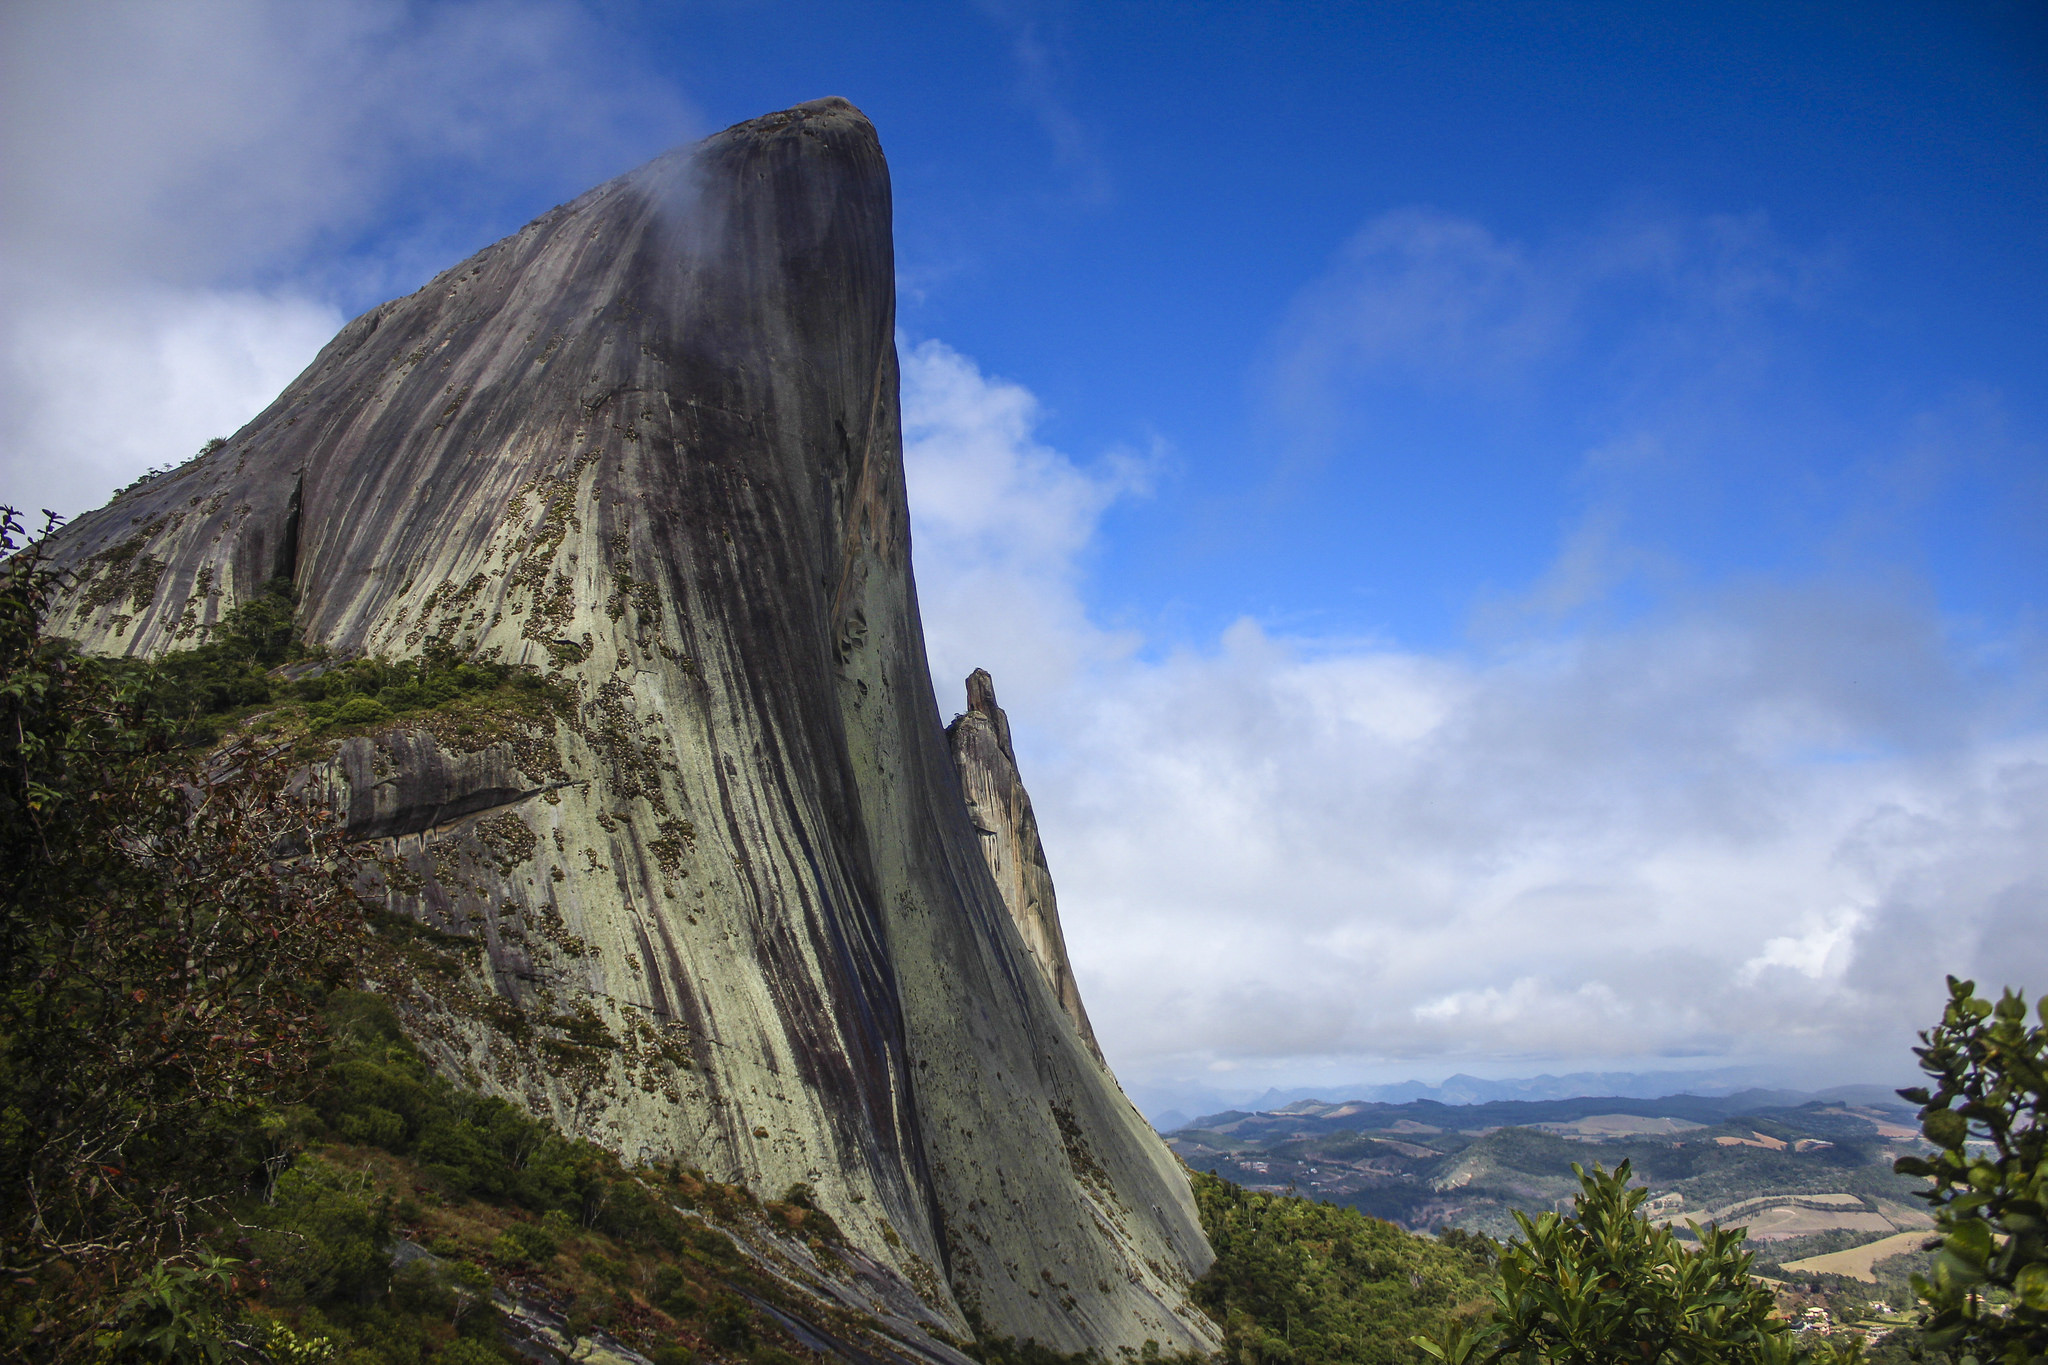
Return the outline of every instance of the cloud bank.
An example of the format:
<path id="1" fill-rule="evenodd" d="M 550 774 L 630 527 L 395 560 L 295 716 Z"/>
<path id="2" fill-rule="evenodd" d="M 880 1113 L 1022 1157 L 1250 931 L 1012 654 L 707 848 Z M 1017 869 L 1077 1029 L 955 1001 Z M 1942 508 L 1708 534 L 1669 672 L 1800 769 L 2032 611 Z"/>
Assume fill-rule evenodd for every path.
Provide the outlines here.
<path id="1" fill-rule="evenodd" d="M 203 440 L 239 427 L 294 376 L 352 312 L 407 288 L 511 226 L 504 210 L 537 191 L 574 192 L 685 136 L 694 119 L 673 95 L 620 57 L 580 6 L 553 0 L 281 6 L 250 0 L 206 0 L 169 7 L 100 3 L 10 7 L 0 14 L 0 329 L 0 498 L 72 514 L 98 504 L 146 467 L 188 457 Z"/>
<path id="2" fill-rule="evenodd" d="M 1039 442 L 1030 393 L 931 341 L 905 353 L 905 413 L 918 580 L 944 715 L 958 709 L 954 680 L 988 666 L 1010 711 L 1057 883 L 1074 965 L 1108 1055 L 1140 1102 L 1161 1108 L 1195 1091 L 1448 1074 L 1763 1065 L 1792 1083 L 1908 1078 L 1912 1037 L 1938 1010 L 1944 971 L 2039 988 L 2048 962 L 2048 733 L 2026 641 L 1959 640 L 1928 595 L 1905 578 L 1730 576 L 1613 621 L 1564 627 L 1547 611 L 1507 612 L 1471 648 L 1427 653 L 1382 640 L 1288 637 L 1245 618 L 1199 646 L 1166 651 L 1091 619 L 1084 561 L 1107 508 L 1142 489 L 1115 461 L 1085 465 Z M 1413 306 L 1383 355 L 1404 366 L 1427 344 L 1472 359 L 1471 326 Z M 1605 591 L 1579 527 L 1537 588 L 1582 602 Z M 1554 324 L 1540 286 L 1516 286 L 1515 324 L 1491 328 L 1482 350 L 1497 357 Z M 1613 528 L 1600 557 L 1626 559 L 1631 549 Z M 1470 290 L 1442 294 L 1469 318 Z M 1431 227 L 1479 241 L 1474 225 Z"/>

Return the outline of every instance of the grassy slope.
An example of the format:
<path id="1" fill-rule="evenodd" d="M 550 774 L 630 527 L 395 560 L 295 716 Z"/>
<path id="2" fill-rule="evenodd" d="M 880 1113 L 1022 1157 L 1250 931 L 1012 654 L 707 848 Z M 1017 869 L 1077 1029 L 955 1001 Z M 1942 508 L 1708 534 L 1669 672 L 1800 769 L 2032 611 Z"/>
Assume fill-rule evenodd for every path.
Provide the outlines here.
<path id="1" fill-rule="evenodd" d="M 759 1270 L 738 1244 L 778 1240 L 793 1258 L 835 1262 L 839 1235 L 828 1217 L 807 1207 L 801 1186 L 772 1202 L 679 1168 L 627 1170 L 608 1152 L 564 1137 L 508 1104 L 468 1093 L 430 1072 L 380 999 L 344 992 L 329 1005 L 334 1044 L 320 1089 L 272 1135 L 282 1157 L 299 1148 L 270 1191 L 253 1191 L 231 1209 L 214 1239 L 245 1260 L 238 1281 L 247 1313 L 283 1323 L 300 1339 L 325 1342 L 349 1365 L 469 1365 L 514 1358 L 513 1340 L 530 1334 L 490 1305 L 493 1288 L 558 1318 L 562 1342 L 600 1332 L 667 1363 L 699 1358 L 767 1365 L 821 1356 L 798 1342 L 757 1305 L 779 1306 L 846 1340 L 869 1339 L 870 1325 L 856 1314 L 826 1311 Z M 392 1248 L 406 1243 L 409 1262 L 394 1270 Z"/>
<path id="2" fill-rule="evenodd" d="M 492 1289 L 552 1315 L 563 1346 L 598 1332 L 663 1362 L 742 1361 L 763 1365 L 827 1358 L 794 1338 L 757 1305 L 778 1305 L 846 1341 L 874 1340 L 864 1319 L 796 1299 L 738 1248 L 776 1238 L 824 1264 L 837 1258 L 837 1230 L 795 1190 L 772 1202 L 679 1168 L 626 1170 L 608 1152 L 563 1137 L 504 1102 L 473 1096 L 431 1072 L 377 997 L 344 992 L 329 1004 L 334 1043 L 322 1086 L 273 1138 L 281 1154 L 298 1149 L 269 1192 L 253 1190 L 232 1209 L 214 1240 L 244 1260 L 237 1284 L 251 1319 L 281 1323 L 298 1341 L 327 1344 L 346 1365 L 475 1365 L 516 1358 L 514 1343 L 532 1332 L 490 1304 Z M 1480 1242 L 1439 1243 L 1336 1205 L 1248 1192 L 1214 1176 L 1193 1176 L 1199 1207 L 1219 1260 L 1197 1287 L 1197 1300 L 1226 1326 L 1228 1356 L 1239 1361 L 1404 1362 L 1419 1359 L 1408 1339 L 1453 1314 L 1483 1311 L 1492 1271 Z M 992 1365 L 1055 1365 L 1065 1359 L 1031 1344 L 992 1340 L 963 1346 Z"/>

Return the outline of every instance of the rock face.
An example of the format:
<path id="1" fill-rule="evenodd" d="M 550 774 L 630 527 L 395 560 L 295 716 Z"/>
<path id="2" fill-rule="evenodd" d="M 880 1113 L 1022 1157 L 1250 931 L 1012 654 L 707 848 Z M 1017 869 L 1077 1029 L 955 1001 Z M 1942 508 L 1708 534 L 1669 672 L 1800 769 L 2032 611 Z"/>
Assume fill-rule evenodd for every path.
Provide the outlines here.
<path id="1" fill-rule="evenodd" d="M 304 635 L 340 655 L 414 656 L 433 648 L 546 669 L 565 699 L 554 717 L 478 728 L 427 723 L 348 739 L 320 772 L 357 834 L 379 840 L 374 884 L 390 909 L 470 944 L 462 977 L 383 981 L 443 1065 L 636 1159 L 680 1160 L 772 1195 L 805 1181 L 900 1304 L 956 1337 L 970 1322 L 1066 1350 L 1215 1345 L 1216 1334 L 1184 1292 L 1210 1258 L 1182 1171 L 1097 1060 L 1069 980 L 1043 970 L 1059 949 L 1049 885 L 1038 889 L 1049 938 L 1028 944 L 989 870 L 935 711 L 911 574 L 899 428 L 889 179 L 874 129 L 844 100 L 823 100 L 741 125 L 606 184 L 347 326 L 277 401 L 225 445 L 77 520 L 55 549 L 81 576 L 57 626 L 94 650 L 143 654 L 198 641 L 222 612 L 281 574 L 295 584 Z M 979 809 L 1009 811 L 1017 867 L 1043 868 L 1012 765 Z M 1002 725 L 991 695 L 976 724 Z"/>
<path id="2" fill-rule="evenodd" d="M 1066 954 L 1053 885 L 1030 800 L 1019 775 L 1006 714 L 997 703 L 992 678 L 985 670 L 977 669 L 966 680 L 968 710 L 947 726 L 947 737 L 970 816 L 990 872 L 1037 967 L 1094 1057 L 1103 1061 Z"/>

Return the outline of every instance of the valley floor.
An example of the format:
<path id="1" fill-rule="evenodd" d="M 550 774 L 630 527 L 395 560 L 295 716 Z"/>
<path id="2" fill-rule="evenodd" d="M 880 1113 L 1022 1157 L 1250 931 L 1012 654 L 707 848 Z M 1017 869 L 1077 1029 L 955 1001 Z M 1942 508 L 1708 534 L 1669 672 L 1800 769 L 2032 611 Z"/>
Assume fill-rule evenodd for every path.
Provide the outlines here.
<path id="1" fill-rule="evenodd" d="M 1651 1193 L 1643 1212 L 1687 1234 L 1688 1223 L 1746 1226 L 1759 1270 L 1781 1287 L 1781 1308 L 1798 1323 L 1814 1308 L 1827 1312 L 1810 1325 L 1859 1324 L 1880 1338 L 1904 1319 L 1868 1309 L 1911 1304 L 1906 1276 L 1926 1263 L 1922 1250 L 1934 1221 L 1912 1195 L 1923 1183 L 1891 1172 L 1893 1159 L 1922 1150 L 1913 1110 L 1902 1103 L 1821 1101 L 1756 1105 L 1743 1100 L 1674 1096 L 1659 1100 L 1600 1098 L 1459 1105 L 1302 1102 L 1277 1111 L 1210 1115 L 1166 1135 L 1170 1145 L 1192 1167 L 1270 1194 L 1289 1192 L 1359 1210 L 1421 1234 L 1453 1229 L 1505 1239 L 1518 1231 L 1513 1214 L 1569 1209 L 1577 1185 L 1572 1166 L 1615 1168 L 1624 1159 Z"/>

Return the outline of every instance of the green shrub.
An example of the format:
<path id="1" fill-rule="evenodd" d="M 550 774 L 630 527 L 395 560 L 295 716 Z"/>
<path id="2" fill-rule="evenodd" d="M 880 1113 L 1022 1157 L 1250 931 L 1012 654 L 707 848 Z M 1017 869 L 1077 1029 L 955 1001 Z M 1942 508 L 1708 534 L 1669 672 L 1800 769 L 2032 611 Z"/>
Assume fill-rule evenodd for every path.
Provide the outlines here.
<path id="1" fill-rule="evenodd" d="M 387 704 L 373 697 L 359 695 L 350 698 L 332 712 L 331 719 L 334 725 L 347 726 L 375 724 L 391 718 L 393 711 Z"/>
<path id="2" fill-rule="evenodd" d="M 455 1304 L 454 1292 L 429 1260 L 417 1259 L 400 1266 L 390 1277 L 389 1290 L 392 1304 L 402 1312 L 432 1318 L 452 1317 Z"/>
<path id="3" fill-rule="evenodd" d="M 323 1086 L 309 1101 L 328 1131 L 345 1140 L 412 1157 L 448 1198 L 476 1197 L 513 1204 L 543 1214 L 552 1209 L 580 1218 L 587 1207 L 601 1211 L 614 1184 L 631 1187 L 617 1202 L 632 1209 L 639 1188 L 627 1181 L 615 1157 L 586 1142 L 571 1141 L 503 1099 L 466 1094 L 432 1071 L 407 1038 L 385 1000 L 366 992 L 338 991 L 330 999 L 326 1013 L 333 1041 Z M 558 1240 L 569 1224 L 564 1216 L 544 1224 Z M 516 1236 L 542 1235 L 539 1227 Z"/>
<path id="4" fill-rule="evenodd" d="M 526 1222 L 522 1221 L 509 1226 L 493 1243 L 492 1254 L 502 1260 L 519 1265 L 544 1264 L 553 1260 L 559 1254 L 561 1237 L 558 1227 L 550 1222 Z M 550 1219 L 560 1219 L 560 1212 L 551 1212 Z"/>
<path id="5" fill-rule="evenodd" d="M 376 1193 L 361 1175 L 342 1169 L 317 1154 L 301 1158 L 277 1183 L 274 1202 L 256 1213 L 261 1222 L 250 1235 L 274 1297 L 284 1302 L 335 1300 L 367 1302 L 382 1294 L 390 1280 L 388 1249 L 394 1230 L 389 1197 Z"/>
<path id="6" fill-rule="evenodd" d="M 117 1359 L 151 1360 L 166 1365 L 212 1365 L 232 1351 L 230 1326 L 234 1311 L 230 1297 L 235 1262 L 209 1255 L 192 1267 L 157 1263 L 123 1297 L 115 1316 L 110 1355 Z"/>
<path id="7" fill-rule="evenodd" d="M 1439 1244 L 1463 1252 L 1478 1265 L 1490 1270 L 1497 1265 L 1502 1244 L 1486 1234 L 1447 1225 L 1437 1228 L 1436 1236 Z"/>
<path id="8" fill-rule="evenodd" d="M 1665 1226 L 1652 1224 L 1638 1212 L 1649 1191 L 1629 1186 L 1631 1167 L 1625 1160 L 1611 1173 L 1572 1166 L 1582 1185 L 1571 1215 L 1514 1213 L 1523 1233 L 1501 1251 L 1492 1318 L 1475 1329 L 1456 1321 L 1414 1338 L 1414 1344 L 1445 1365 L 1487 1365 L 1491 1362 L 1656 1362 L 1660 1365 L 1788 1365 L 1795 1360 L 1854 1360 L 1857 1350 L 1824 1342 L 1812 1350 L 1797 1350 L 1766 1286 L 1748 1277 L 1752 1254 L 1741 1249 L 1747 1229 L 1692 1225 L 1700 1247 L 1688 1251 Z"/>
<path id="9" fill-rule="evenodd" d="M 576 1296 L 569 1306 L 566 1316 L 565 1330 L 571 1338 L 580 1338 L 611 1325 L 616 1315 L 616 1305 L 608 1294 L 583 1293 Z"/>
<path id="10" fill-rule="evenodd" d="M 976 1334 L 974 1340 L 964 1348 L 964 1353 L 982 1365 L 1099 1365 L 1100 1357 L 1093 1353 L 1062 1353 L 1032 1338 L 1020 1340 L 988 1332 L 975 1315 L 969 1314 L 970 1322 Z M 1177 1361 L 1173 1365 L 1197 1365 L 1192 1361 Z"/>
<path id="11" fill-rule="evenodd" d="M 681 1236 L 684 1243 L 714 1263 L 736 1263 L 740 1258 L 740 1254 L 729 1237 L 715 1229 L 699 1223 L 686 1222 L 682 1225 Z"/>
<path id="12" fill-rule="evenodd" d="M 615 1286 L 623 1286 L 627 1281 L 630 1274 L 624 1263 L 598 1252 L 589 1252 L 582 1255 L 581 1262 L 583 1268 L 602 1281 Z"/>
<path id="13" fill-rule="evenodd" d="M 1285 1360 L 1307 1365 L 1341 1362 L 1404 1362 L 1415 1358 L 1409 1337 L 1442 1326 L 1463 1306 L 1484 1298 L 1486 1270 L 1466 1254 L 1347 1208 L 1290 1196 L 1251 1193 L 1213 1174 L 1192 1176 L 1198 1208 L 1217 1261 L 1194 1286 L 1194 1299 L 1225 1326 L 1226 1354 L 1245 1362 Z"/>
<path id="14" fill-rule="evenodd" d="M 733 1295 L 723 1294 L 714 1299 L 705 1315 L 706 1334 L 714 1345 L 729 1351 L 742 1352 L 751 1348 L 756 1340 L 753 1310 L 745 1301 Z"/>
<path id="15" fill-rule="evenodd" d="M 461 1338 L 435 1351 L 429 1365 L 507 1365 L 504 1354 L 477 1340 L 469 1338 Z"/>
<path id="16" fill-rule="evenodd" d="M 702 1303 L 690 1281 L 673 1265 L 661 1265 L 656 1272 L 652 1301 L 656 1307 L 679 1321 L 693 1319 L 702 1308 Z"/>
<path id="17" fill-rule="evenodd" d="M 1919 1196 L 1932 1205 L 1942 1240 L 1930 1278 L 1914 1275 L 1913 1290 L 1926 1306 L 1926 1343 L 1975 1360 L 2023 1365 L 2048 1355 L 2048 1144 L 2048 996 L 2036 1008 L 2039 1025 L 2029 1029 L 2025 996 L 2007 989 L 1996 1003 L 1974 996 L 1975 983 L 1949 977 L 1950 1000 L 1939 1025 L 1920 1035 L 1925 1046 L 1914 1051 L 1936 1087 L 1902 1090 L 1900 1095 L 1921 1106 L 1922 1133 L 1935 1150 L 1928 1158 L 1904 1157 L 1894 1164 L 1899 1173 L 1929 1177 L 1933 1184 Z"/>
<path id="18" fill-rule="evenodd" d="M 464 657 L 432 643 L 420 658 L 396 661 L 366 658 L 329 666 L 320 651 L 306 648 L 295 629 L 296 599 L 291 581 L 278 578 L 222 616 L 199 646 L 169 652 L 152 661 L 109 661 L 108 667 L 131 684 L 150 708 L 177 723 L 183 745 L 211 744 L 237 718 L 261 706 L 296 707 L 316 734 L 330 730 L 383 724 L 411 713 L 435 710 L 460 701 L 488 698 L 530 715 L 559 709 L 567 702 L 565 690 L 529 669 Z M 318 665 L 322 670 L 292 682 L 278 672 L 285 664 Z"/>
<path id="19" fill-rule="evenodd" d="M 213 626 L 208 642 L 193 649 L 170 651 L 152 662 L 125 661 L 116 667 L 133 679 L 150 707 L 184 726 L 186 743 L 209 742 L 217 732 L 216 719 L 241 709 L 268 703 L 280 695 L 280 685 L 271 679 L 270 670 L 306 656 L 294 628 L 295 596 L 290 580 L 280 579 L 269 581 L 257 595 L 231 609 Z"/>
<path id="20" fill-rule="evenodd" d="M 268 1324 L 263 1336 L 263 1354 L 274 1365 L 328 1365 L 335 1358 L 336 1342 L 330 1337 L 313 1332 L 302 1336 L 284 1323 L 273 1319 Z"/>

